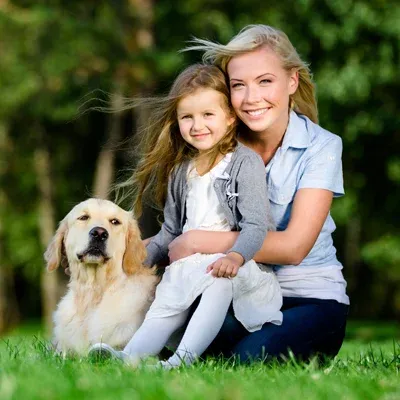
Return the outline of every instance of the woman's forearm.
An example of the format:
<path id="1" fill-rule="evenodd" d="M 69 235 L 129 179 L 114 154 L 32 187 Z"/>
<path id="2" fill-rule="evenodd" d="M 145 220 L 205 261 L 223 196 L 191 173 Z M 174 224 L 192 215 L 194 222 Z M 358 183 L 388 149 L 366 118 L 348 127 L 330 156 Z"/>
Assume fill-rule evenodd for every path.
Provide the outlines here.
<path id="1" fill-rule="evenodd" d="M 261 263 L 287 265 L 296 265 L 300 263 L 306 255 L 301 249 L 296 247 L 293 238 L 291 238 L 289 233 L 285 231 L 279 232 L 272 231 L 268 232 L 261 249 L 254 255 L 254 260 Z M 222 232 L 200 231 L 192 231 L 193 235 L 190 239 L 192 248 L 194 253 L 224 253 L 230 249 L 234 244 L 239 233 L 237 232 Z"/>
<path id="2" fill-rule="evenodd" d="M 254 259 L 257 262 L 268 264 L 289 265 L 296 265 L 300 264 L 307 254 L 303 251 L 301 247 L 295 245 L 295 241 L 290 236 L 287 231 L 269 231 L 260 250 L 255 254 Z"/>
<path id="3" fill-rule="evenodd" d="M 213 254 L 216 253 L 225 253 L 231 248 L 232 248 L 237 239 L 239 233 L 231 231 L 226 232 L 208 231 L 204 231 L 196 230 L 198 231 L 193 231 L 193 235 L 191 239 L 194 252 L 197 253 Z"/>
<path id="4" fill-rule="evenodd" d="M 279 232 L 268 232 L 261 249 L 254 255 L 254 260 L 261 263 L 290 265 L 300 263 L 304 257 L 299 250 L 292 245 L 293 241 L 285 231 Z M 204 253 L 208 254 L 219 253 L 226 253 L 234 244 L 239 234 L 238 232 L 224 232 L 202 231 L 191 231 L 192 236 L 189 238 L 191 247 L 193 253 Z"/>

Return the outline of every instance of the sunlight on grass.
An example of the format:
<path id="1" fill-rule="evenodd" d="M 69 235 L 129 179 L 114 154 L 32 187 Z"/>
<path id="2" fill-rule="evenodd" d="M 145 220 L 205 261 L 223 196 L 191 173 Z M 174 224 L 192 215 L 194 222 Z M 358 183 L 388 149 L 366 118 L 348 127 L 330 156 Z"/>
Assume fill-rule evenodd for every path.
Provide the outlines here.
<path id="1" fill-rule="evenodd" d="M 400 342 L 388 335 L 385 340 L 367 342 L 350 339 L 346 340 L 339 355 L 321 368 L 315 360 L 308 363 L 299 363 L 290 358 L 286 364 L 273 363 L 266 365 L 257 362 L 249 366 L 238 365 L 232 360 L 209 359 L 194 366 L 171 371 L 151 370 L 144 368 L 134 370 L 115 361 L 96 363 L 86 358 L 62 357 L 53 353 L 48 346 L 49 342 L 40 337 L 41 329 L 31 327 L 27 329 L 22 329 L 3 339 L 0 344 L 0 399 L 110 399 L 231 399 L 335 399 L 400 399 L 399 373 L 400 369 Z"/>

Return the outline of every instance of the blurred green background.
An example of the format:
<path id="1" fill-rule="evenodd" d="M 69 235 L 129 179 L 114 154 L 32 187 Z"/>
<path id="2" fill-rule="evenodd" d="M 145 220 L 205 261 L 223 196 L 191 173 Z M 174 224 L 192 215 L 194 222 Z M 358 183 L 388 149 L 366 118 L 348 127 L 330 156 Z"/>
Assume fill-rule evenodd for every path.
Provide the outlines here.
<path id="1" fill-rule="evenodd" d="M 400 144 L 399 89 L 400 6 L 397 1 L 375 0 L 286 0 L 265 2 L 258 0 L 80 0 L 16 1 L 0 0 L 0 333 L 31 319 L 41 319 L 49 326 L 51 313 L 65 289 L 66 278 L 61 270 L 50 275 L 44 272 L 43 252 L 58 223 L 74 204 L 90 196 L 105 197 L 111 184 L 122 177 L 135 151 L 130 140 L 137 126 L 145 120 L 144 112 L 128 110 L 121 113 L 83 112 L 101 104 L 106 92 L 114 94 L 108 99 L 113 107 L 120 107 L 125 97 L 165 92 L 178 72 L 187 65 L 200 59 L 200 53 L 178 53 L 193 35 L 225 43 L 245 25 L 255 23 L 270 24 L 285 31 L 303 58 L 310 63 L 317 87 L 321 126 L 343 137 L 344 147 L 343 160 L 346 196 L 334 201 L 333 212 L 337 227 L 334 239 L 342 262 L 351 300 L 351 319 L 373 321 L 398 320 L 400 315 L 400 229 L 398 208 L 400 196 Z M 144 237 L 158 229 L 154 217 L 148 213 L 141 221 Z"/>

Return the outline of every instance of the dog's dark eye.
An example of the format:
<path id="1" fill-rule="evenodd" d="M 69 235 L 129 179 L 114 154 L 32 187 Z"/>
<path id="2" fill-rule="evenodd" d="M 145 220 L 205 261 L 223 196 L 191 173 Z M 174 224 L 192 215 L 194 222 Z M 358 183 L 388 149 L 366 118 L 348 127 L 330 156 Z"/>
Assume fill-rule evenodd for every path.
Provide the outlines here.
<path id="1" fill-rule="evenodd" d="M 111 219 L 110 222 L 111 224 L 116 225 L 120 225 L 121 223 L 118 219 L 114 218 L 115 219 Z"/>
<path id="2" fill-rule="evenodd" d="M 86 221 L 90 218 L 89 217 L 88 215 L 83 215 L 77 218 L 79 219 L 77 220 Z"/>

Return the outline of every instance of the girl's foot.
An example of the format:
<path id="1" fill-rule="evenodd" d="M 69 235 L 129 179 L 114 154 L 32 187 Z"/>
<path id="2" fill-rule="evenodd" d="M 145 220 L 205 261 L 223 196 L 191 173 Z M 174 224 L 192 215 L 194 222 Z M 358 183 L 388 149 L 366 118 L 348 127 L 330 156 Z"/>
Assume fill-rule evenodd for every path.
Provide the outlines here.
<path id="1" fill-rule="evenodd" d="M 89 357 L 97 361 L 111 359 L 117 359 L 123 361 L 124 361 L 129 358 L 128 354 L 122 351 L 118 351 L 114 349 L 110 346 L 104 343 L 97 343 L 93 345 L 89 349 L 88 353 L 88 357 Z"/>

